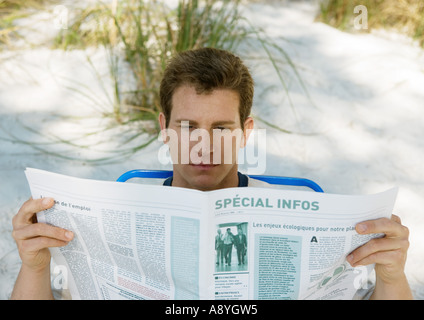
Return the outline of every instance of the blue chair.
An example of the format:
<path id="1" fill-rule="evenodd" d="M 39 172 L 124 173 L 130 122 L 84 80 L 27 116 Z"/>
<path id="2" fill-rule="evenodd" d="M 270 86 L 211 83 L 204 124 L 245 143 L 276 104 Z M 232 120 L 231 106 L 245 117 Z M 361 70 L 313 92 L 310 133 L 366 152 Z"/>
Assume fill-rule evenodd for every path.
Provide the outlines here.
<path id="1" fill-rule="evenodd" d="M 318 184 L 311 180 L 302 178 L 290 177 L 269 176 L 265 175 L 249 175 L 249 177 L 266 182 L 270 184 L 280 185 L 301 186 L 310 188 L 317 192 L 324 192 L 322 188 Z M 117 180 L 119 182 L 124 182 L 130 179 L 135 178 L 144 178 L 165 179 L 173 175 L 173 170 L 157 170 L 137 169 L 128 171 L 121 175 Z"/>

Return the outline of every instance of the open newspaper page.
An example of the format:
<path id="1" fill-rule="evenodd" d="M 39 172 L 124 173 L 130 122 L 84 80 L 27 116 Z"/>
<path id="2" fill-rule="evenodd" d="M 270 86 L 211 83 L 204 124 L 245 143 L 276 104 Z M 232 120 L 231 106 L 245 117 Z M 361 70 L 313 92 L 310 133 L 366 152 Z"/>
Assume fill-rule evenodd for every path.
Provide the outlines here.
<path id="1" fill-rule="evenodd" d="M 75 234 L 74 239 L 65 247 L 51 249 L 54 266 L 53 273 L 59 273 L 60 277 L 53 278 L 52 288 L 56 290 L 69 290 L 73 299 L 206 299 L 199 292 L 206 292 L 210 279 L 205 271 L 207 251 L 201 249 L 206 247 L 206 223 L 201 223 L 202 217 L 207 215 L 205 210 L 207 203 L 206 195 L 199 191 L 177 188 L 158 186 L 79 179 L 28 168 L 26 172 L 33 197 L 53 197 L 56 201 L 54 207 L 38 214 L 38 221 L 72 230 Z"/>
<path id="2" fill-rule="evenodd" d="M 352 268 L 346 260 L 346 256 L 355 249 L 380 234 L 360 235 L 355 231 L 355 225 L 362 221 L 391 216 L 398 189 L 392 189 L 380 194 L 363 196 L 348 196 L 301 191 L 290 191 L 273 189 L 243 188 L 214 192 L 210 198 L 210 206 L 215 217 L 215 235 L 212 241 L 216 243 L 214 275 L 216 299 L 352 299 L 362 290 L 367 289 L 367 281 L 374 266 Z"/>
<path id="3" fill-rule="evenodd" d="M 358 235 L 354 229 L 357 222 L 383 217 L 390 217 L 396 196 L 396 189 L 370 196 L 345 196 L 302 191 L 288 191 L 269 188 L 232 188 L 208 192 L 179 188 L 81 179 L 28 168 L 26 174 L 34 198 L 51 197 L 55 199 L 54 207 L 38 214 L 38 221 L 72 230 L 76 236 L 66 247 L 51 249 L 53 261 L 53 274 L 52 289 L 69 293 L 73 299 L 309 299 L 352 299 L 364 285 L 373 267 L 352 268 L 345 260 L 347 254 L 370 239 L 381 235 Z"/>

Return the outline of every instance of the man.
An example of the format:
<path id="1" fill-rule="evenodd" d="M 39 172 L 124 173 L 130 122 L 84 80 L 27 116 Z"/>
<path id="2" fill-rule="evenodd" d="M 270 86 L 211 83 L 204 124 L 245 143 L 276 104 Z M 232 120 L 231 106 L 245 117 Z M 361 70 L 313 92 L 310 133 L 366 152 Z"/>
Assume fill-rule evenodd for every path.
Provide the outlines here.
<path id="1" fill-rule="evenodd" d="M 216 265 L 219 266 L 220 262 L 223 263 L 224 249 L 223 242 L 223 238 L 222 234 L 221 229 L 218 228 L 217 230 L 217 234 L 215 237 L 215 241 L 216 259 Z"/>
<path id="2" fill-rule="evenodd" d="M 245 187 L 259 183 L 238 172 L 237 159 L 237 148 L 245 146 L 250 131 L 253 127 L 253 119 L 249 117 L 253 99 L 253 81 L 248 70 L 239 58 L 226 51 L 205 48 L 203 49 L 184 52 L 175 56 L 168 65 L 160 88 L 160 99 L 163 112 L 159 116 L 159 121 L 166 143 L 170 146 L 174 176 L 165 181 L 165 185 L 203 190 L 212 190 L 233 187 Z M 50 281 L 50 253 L 48 248 L 64 246 L 74 237 L 71 231 L 36 222 L 35 213 L 50 208 L 54 203 L 53 199 L 46 198 L 35 200 L 31 199 L 24 203 L 13 220 L 13 236 L 17 244 L 22 262 L 22 266 L 12 294 L 12 299 L 53 299 Z M 384 233 L 385 237 L 372 240 L 348 255 L 348 262 L 354 266 L 375 264 L 376 276 L 376 285 L 371 298 L 378 299 L 411 299 L 412 295 L 404 271 L 408 246 L 408 229 L 402 225 L 400 219 L 393 215 L 391 219 L 379 219 L 362 222 L 355 227 L 359 234 Z M 201 148 L 196 150 L 194 145 L 182 139 L 187 130 L 191 132 L 197 129 L 210 133 L 221 131 L 231 135 L 232 144 L 216 149 L 216 143 L 202 138 Z M 228 150 L 231 156 L 231 161 L 223 161 Z M 189 161 L 183 161 L 186 156 L 187 151 L 190 155 Z"/>
<path id="3" fill-rule="evenodd" d="M 238 265 L 245 264 L 245 257 L 247 245 L 247 241 L 246 236 L 243 232 L 241 228 L 242 227 L 238 227 L 238 232 L 236 236 L 234 238 L 235 242 L 235 246 L 237 251 Z"/>
<path id="4" fill-rule="evenodd" d="M 229 266 L 231 266 L 232 256 L 232 252 L 234 240 L 234 236 L 232 233 L 230 228 L 227 228 L 226 231 L 226 235 L 225 233 L 223 241 L 224 245 L 224 255 L 225 263 Z"/>
<path id="5" fill-rule="evenodd" d="M 164 140 L 168 143 L 173 163 L 173 177 L 167 180 L 164 184 L 174 186 L 197 189 L 202 191 L 248 185 L 248 177 L 238 173 L 237 158 L 239 148 L 245 146 L 249 134 L 253 128 L 253 119 L 249 117 L 253 100 L 253 80 L 249 72 L 240 59 L 223 51 L 211 49 L 188 51 L 176 56 L 168 65 L 161 83 L 160 92 L 161 104 L 163 112 L 158 117 Z M 199 145 L 198 141 L 184 137 L 184 133 L 192 134 L 195 130 L 205 133 L 200 142 L 203 146 L 197 152 L 193 152 L 194 145 Z M 228 136 L 231 140 L 227 144 L 215 143 L 225 140 Z M 223 133 L 217 137 L 223 139 L 216 139 L 218 133 Z"/>

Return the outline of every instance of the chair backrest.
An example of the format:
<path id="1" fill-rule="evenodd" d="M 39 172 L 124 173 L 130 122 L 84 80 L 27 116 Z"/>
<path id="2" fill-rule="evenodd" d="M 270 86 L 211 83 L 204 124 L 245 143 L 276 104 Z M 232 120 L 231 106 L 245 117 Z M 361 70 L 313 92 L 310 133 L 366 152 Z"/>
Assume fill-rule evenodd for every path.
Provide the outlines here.
<path id="1" fill-rule="evenodd" d="M 303 178 L 289 177 L 272 176 L 266 175 L 249 175 L 249 177 L 266 182 L 271 184 L 280 185 L 300 186 L 307 187 L 317 192 L 324 192 L 322 188 L 318 184 L 311 180 Z M 130 179 L 135 178 L 144 178 L 165 179 L 173 175 L 173 170 L 156 170 L 138 169 L 134 169 L 126 172 L 120 176 L 117 180 L 119 182 L 124 182 Z"/>

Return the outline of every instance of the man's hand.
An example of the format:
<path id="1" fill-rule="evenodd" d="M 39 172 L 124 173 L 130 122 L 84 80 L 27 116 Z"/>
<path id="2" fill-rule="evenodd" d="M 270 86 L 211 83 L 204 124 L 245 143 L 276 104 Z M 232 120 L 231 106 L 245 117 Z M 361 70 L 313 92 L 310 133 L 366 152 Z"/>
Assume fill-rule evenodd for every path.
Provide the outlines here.
<path id="1" fill-rule="evenodd" d="M 383 233 L 385 237 L 372 239 L 362 246 L 354 250 L 347 258 L 348 262 L 354 267 L 362 265 L 375 264 L 375 268 L 377 281 L 374 293 L 374 298 L 380 299 L 389 298 L 395 299 L 406 298 L 413 298 L 408 285 L 404 271 L 409 243 L 409 232 L 408 228 L 402 225 L 399 217 L 393 214 L 391 219 L 384 218 L 365 221 L 356 225 L 356 231 L 360 234 Z"/>
<path id="2" fill-rule="evenodd" d="M 50 208 L 54 205 L 54 200 L 50 198 L 39 199 L 35 200 L 31 198 L 23 204 L 19 211 L 14 217 L 12 221 L 13 227 L 12 235 L 16 242 L 23 265 L 34 271 L 40 271 L 50 266 L 50 256 L 49 247 L 56 247 L 65 246 L 73 237 L 73 233 L 64 229 L 41 223 L 37 223 L 36 217 L 36 213 Z"/>

